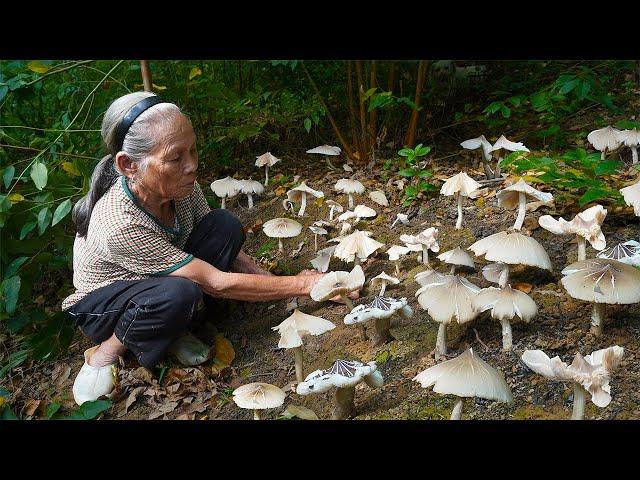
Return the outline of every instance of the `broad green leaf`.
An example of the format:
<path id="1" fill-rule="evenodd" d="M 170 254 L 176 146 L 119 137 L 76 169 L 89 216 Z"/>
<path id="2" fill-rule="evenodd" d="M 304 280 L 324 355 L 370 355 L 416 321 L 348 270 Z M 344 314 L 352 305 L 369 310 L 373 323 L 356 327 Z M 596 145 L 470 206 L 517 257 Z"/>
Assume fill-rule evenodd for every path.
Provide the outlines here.
<path id="1" fill-rule="evenodd" d="M 433 173 L 427 170 L 421 170 L 417 175 L 418 177 L 423 178 L 428 178 L 432 177 Z"/>
<path id="2" fill-rule="evenodd" d="M 62 165 L 62 169 L 72 176 L 81 176 L 81 174 L 77 167 L 71 162 L 63 162 Z"/>
<path id="3" fill-rule="evenodd" d="M 67 199 L 58 206 L 53 214 L 53 218 L 51 226 L 54 226 L 62 220 L 71 210 L 71 200 Z"/>
<path id="4" fill-rule="evenodd" d="M 9 87 L 6 85 L 0 85 L 0 101 L 2 101 L 4 97 L 5 97 L 9 90 Z"/>
<path id="5" fill-rule="evenodd" d="M 46 186 L 47 182 L 47 177 L 48 173 L 47 168 L 45 164 L 41 162 L 35 162 L 31 168 L 31 177 L 35 185 L 38 190 L 42 190 Z"/>
<path id="6" fill-rule="evenodd" d="M 65 420 L 89 420 L 94 419 L 103 412 L 109 409 L 112 405 L 112 401 L 102 400 L 98 400 L 94 401 L 89 401 L 82 404 L 79 409 L 74 412 L 69 416 L 60 418 L 60 419 Z"/>
<path id="7" fill-rule="evenodd" d="M 609 175 L 615 173 L 619 168 L 623 166 L 622 162 L 615 160 L 608 160 L 606 161 L 599 162 L 594 171 L 595 175 L 598 176 Z"/>
<path id="8" fill-rule="evenodd" d="M 509 118 L 511 113 L 511 111 L 506 105 L 502 105 L 500 111 L 501 109 L 501 113 L 504 118 Z"/>
<path id="9" fill-rule="evenodd" d="M 23 256 L 15 259 L 10 263 L 3 275 L 4 278 L 8 278 L 13 276 L 19 269 L 30 257 Z"/>
<path id="10" fill-rule="evenodd" d="M 5 188 L 8 189 L 15 175 L 15 166 L 11 165 L 5 169 L 3 173 L 3 179 Z"/>
<path id="11" fill-rule="evenodd" d="M 193 67 L 190 71 L 189 75 L 188 80 L 191 80 L 197 76 L 201 75 L 202 73 L 201 69 L 197 67 Z"/>
<path id="12" fill-rule="evenodd" d="M 43 207 L 38 214 L 38 235 L 41 236 L 50 224 L 52 218 L 52 214 L 49 207 Z"/>
<path id="13" fill-rule="evenodd" d="M 45 413 L 45 417 L 50 420 L 56 412 L 60 409 L 61 405 L 55 402 L 53 402 L 47 406 Z"/>
<path id="14" fill-rule="evenodd" d="M 413 154 L 415 152 L 411 149 L 407 148 L 402 148 L 398 153 L 398 155 L 405 157 L 406 157 Z"/>
<path id="15" fill-rule="evenodd" d="M 7 363 L 0 369 L 0 379 L 3 378 L 6 373 L 23 363 L 27 359 L 29 355 L 29 350 L 24 349 L 16 351 L 10 354 L 7 359 Z"/>
<path id="16" fill-rule="evenodd" d="M 1 195 L 0 196 L 0 212 L 5 212 L 11 209 L 12 205 L 12 203 L 7 196 Z"/>
<path id="17" fill-rule="evenodd" d="M 19 238 L 21 240 L 23 240 L 29 232 L 30 232 L 35 228 L 37 224 L 36 220 L 28 222 L 24 224 L 21 230 Z"/>
<path id="18" fill-rule="evenodd" d="M 417 172 L 415 169 L 407 168 L 406 169 L 402 169 L 397 172 L 399 176 L 411 177 L 416 176 Z"/>
<path id="19" fill-rule="evenodd" d="M 15 276 L 6 279 L 2 282 L 3 290 L 3 294 L 5 301 L 5 309 L 7 313 L 12 314 L 15 310 L 17 303 L 20 289 L 21 285 L 21 280 L 19 276 Z"/>
<path id="20" fill-rule="evenodd" d="M 609 197 L 611 193 L 609 189 L 597 188 L 590 188 L 579 198 L 579 205 L 583 206 L 588 203 L 600 199 Z"/>
<path id="21" fill-rule="evenodd" d="M 48 72 L 51 68 L 38 61 L 31 61 L 27 66 L 28 69 L 34 72 L 43 74 L 44 73 Z"/>
<path id="22" fill-rule="evenodd" d="M 573 79 L 563 84 L 561 88 L 559 89 L 559 93 L 563 95 L 571 91 L 575 88 L 579 81 L 578 79 Z"/>
<path id="23" fill-rule="evenodd" d="M 307 133 L 309 133 L 312 126 L 312 124 L 311 119 L 307 118 L 305 118 L 304 123 L 304 128 L 306 129 Z"/>

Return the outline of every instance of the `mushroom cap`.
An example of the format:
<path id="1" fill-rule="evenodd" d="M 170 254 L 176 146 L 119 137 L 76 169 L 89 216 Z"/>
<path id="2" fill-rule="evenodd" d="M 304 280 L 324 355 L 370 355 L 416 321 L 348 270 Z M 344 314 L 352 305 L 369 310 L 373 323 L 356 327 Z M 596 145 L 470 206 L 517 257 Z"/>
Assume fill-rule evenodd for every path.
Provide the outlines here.
<path id="1" fill-rule="evenodd" d="M 611 399 L 609 382 L 611 373 L 618 367 L 624 353 L 624 349 L 616 345 L 608 348 L 595 351 L 585 357 L 577 352 L 570 367 L 557 356 L 550 358 L 541 350 L 526 350 L 521 357 L 523 362 L 536 373 L 553 380 L 572 381 L 580 384 L 591 394 L 593 403 L 600 407 L 605 407 L 610 403 Z"/>
<path id="2" fill-rule="evenodd" d="M 309 374 L 304 381 L 299 383 L 296 387 L 296 393 L 300 395 L 305 395 L 313 393 L 324 393 L 333 387 L 342 388 L 355 386 L 378 369 L 375 361 L 364 363 L 357 361 L 343 360 L 339 359 L 327 370 L 317 370 Z"/>
<path id="3" fill-rule="evenodd" d="M 622 194 L 626 204 L 634 207 L 634 212 L 636 216 L 640 216 L 640 181 L 634 184 L 623 188 L 618 191 Z"/>
<path id="4" fill-rule="evenodd" d="M 302 225 L 294 220 L 286 218 L 276 218 L 263 223 L 263 232 L 269 237 L 276 238 L 285 238 L 294 237 L 300 234 L 302 230 Z"/>
<path id="5" fill-rule="evenodd" d="M 620 131 L 610 126 L 604 128 L 595 130 L 589 133 L 587 139 L 595 149 L 601 152 L 605 150 L 610 151 L 614 150 L 620 147 L 621 141 L 619 138 Z"/>
<path id="6" fill-rule="evenodd" d="M 459 144 L 465 149 L 474 150 L 481 147 L 483 152 L 484 158 L 488 160 L 491 156 L 492 146 L 490 142 L 486 139 L 484 135 L 480 135 L 482 136 L 476 138 L 467 140 Z"/>
<path id="7" fill-rule="evenodd" d="M 252 180 L 239 180 L 240 188 L 240 192 L 247 195 L 250 194 L 261 195 L 264 191 L 264 187 L 262 183 L 257 181 Z"/>
<path id="8" fill-rule="evenodd" d="M 335 328 L 335 325 L 331 322 L 322 318 L 301 312 L 296 308 L 292 314 L 280 324 L 271 329 L 281 334 L 278 348 L 292 348 L 302 346 L 301 335 L 320 335 Z"/>
<path id="9" fill-rule="evenodd" d="M 318 227 L 322 227 L 333 228 L 334 226 L 331 222 L 323 220 L 314 221 L 312 225 Z"/>
<path id="10" fill-rule="evenodd" d="M 518 207 L 519 203 L 519 195 L 521 192 L 525 194 L 526 201 L 536 201 L 549 202 L 554 199 L 551 193 L 539 191 L 528 184 L 521 178 L 518 182 L 504 189 L 499 191 L 496 195 L 498 199 L 498 204 L 507 209 L 513 209 Z"/>
<path id="11" fill-rule="evenodd" d="M 241 189 L 241 185 L 239 181 L 228 176 L 223 179 L 215 180 L 217 181 L 212 182 L 210 186 L 215 195 L 221 198 L 226 197 L 232 197 L 238 194 Z"/>
<path id="12" fill-rule="evenodd" d="M 474 252 L 475 256 L 480 256 L 484 255 L 487 261 L 502 262 L 508 264 L 535 266 L 547 270 L 552 270 L 552 265 L 549 257 L 544 249 L 533 237 L 529 237 L 518 232 L 514 232 L 510 233 L 503 231 L 484 238 L 471 245 L 468 249 Z"/>
<path id="13" fill-rule="evenodd" d="M 485 265 L 482 270 L 482 275 L 483 273 L 484 278 L 493 283 L 499 283 L 499 278 L 500 276 L 507 266 L 504 262 L 498 262 L 497 263 L 493 263 Z"/>
<path id="14" fill-rule="evenodd" d="M 569 223 L 561 217 L 557 220 L 553 219 L 550 215 L 543 215 L 538 220 L 539 225 L 545 229 L 555 234 L 575 234 L 587 239 L 594 249 L 601 250 L 606 247 L 606 240 L 601 228 L 601 226 L 607 214 L 607 210 L 599 204 L 578 213 Z"/>
<path id="15" fill-rule="evenodd" d="M 356 218 L 357 214 L 353 211 L 348 210 L 343 213 L 337 217 L 337 221 L 340 222 L 344 222 L 351 219 L 352 218 Z"/>
<path id="16" fill-rule="evenodd" d="M 449 323 L 455 318 L 459 324 L 465 323 L 475 318 L 479 313 L 472 308 L 472 300 L 481 289 L 464 278 L 456 275 L 444 275 L 442 279 L 427 284 L 421 287 L 415 294 L 418 298 L 418 302 L 428 313 L 434 321 L 441 323 Z"/>
<path id="17" fill-rule="evenodd" d="M 336 246 L 333 246 L 318 250 L 316 257 L 310 261 L 314 268 L 322 273 L 326 272 L 329 266 L 332 255 L 335 250 Z"/>
<path id="18" fill-rule="evenodd" d="M 398 260 L 401 255 L 406 255 L 410 250 L 408 247 L 396 245 L 392 245 L 385 253 L 387 253 L 390 261 L 393 261 Z"/>
<path id="19" fill-rule="evenodd" d="M 439 245 L 437 241 L 437 237 L 439 232 L 435 227 L 430 227 L 416 235 L 401 235 L 400 240 L 406 243 L 408 248 L 413 251 L 422 251 L 422 245 L 435 252 L 439 252 Z M 416 249 L 416 245 L 420 245 L 420 248 Z"/>
<path id="20" fill-rule="evenodd" d="M 327 235 L 328 233 L 329 232 L 325 229 L 320 227 L 313 226 L 313 225 L 308 227 L 314 234 L 323 235 Z"/>
<path id="21" fill-rule="evenodd" d="M 443 253 L 437 256 L 438 259 L 446 263 L 455 265 L 466 266 L 474 268 L 474 262 L 471 256 L 459 247 L 456 248 Z"/>
<path id="22" fill-rule="evenodd" d="M 342 192 L 345 194 L 354 194 L 352 193 L 362 194 L 365 190 L 364 185 L 360 182 L 356 180 L 350 179 L 339 179 L 334 186 L 334 190 Z"/>
<path id="23" fill-rule="evenodd" d="M 328 200 L 325 201 L 325 205 L 326 205 L 329 207 L 334 207 L 334 210 L 338 211 L 340 213 L 344 211 L 344 209 L 341 204 L 338 203 L 333 200 L 328 199 Z"/>
<path id="24" fill-rule="evenodd" d="M 256 157 L 256 159 L 255 166 L 260 167 L 264 166 L 266 165 L 271 166 L 280 161 L 282 161 L 280 159 L 274 156 L 269 152 L 267 152 L 264 154 Z"/>
<path id="25" fill-rule="evenodd" d="M 453 359 L 442 362 L 419 373 L 413 380 L 419 382 L 424 389 L 434 385 L 433 391 L 442 394 L 451 394 L 461 397 L 478 397 L 503 402 L 511 403 L 513 399 L 510 389 L 501 373 L 482 360 L 474 351 L 470 348 Z"/>
<path id="26" fill-rule="evenodd" d="M 419 273 L 414 276 L 414 280 L 423 287 L 427 285 L 441 281 L 447 276 L 438 272 L 432 269 L 428 269 Z"/>
<path id="27" fill-rule="evenodd" d="M 463 196 L 469 196 L 474 191 L 481 188 L 481 184 L 477 182 L 466 174 L 465 172 L 461 172 L 447 179 L 441 188 L 440 193 L 443 195 L 450 196 L 458 193 Z"/>
<path id="28" fill-rule="evenodd" d="M 257 382 L 244 385 L 238 388 L 233 391 L 233 400 L 239 408 L 250 409 L 265 409 L 276 408 L 282 405 L 286 396 L 285 392 L 278 387 L 270 384 Z"/>
<path id="29" fill-rule="evenodd" d="M 604 250 L 597 254 L 597 258 L 606 258 L 619 261 L 632 266 L 640 266 L 640 243 L 634 240 L 630 240 L 616 245 Z"/>
<path id="30" fill-rule="evenodd" d="M 287 192 L 287 198 L 293 202 L 297 202 L 301 201 L 302 195 L 304 193 L 308 195 L 312 195 L 313 197 L 320 198 L 324 197 L 324 193 L 321 191 L 315 190 L 307 186 L 305 182 L 302 182 L 301 184 L 292 189 Z"/>
<path id="31" fill-rule="evenodd" d="M 382 206 L 386 207 L 390 204 L 389 203 L 384 192 L 380 190 L 376 190 L 369 192 L 369 198 L 376 203 Z"/>
<path id="32" fill-rule="evenodd" d="M 394 299 L 390 297 L 376 296 L 371 303 L 358 305 L 348 314 L 343 318 L 346 325 L 351 325 L 365 322 L 372 319 L 377 319 L 388 318 L 392 316 L 397 312 L 407 307 L 407 298 Z"/>
<path id="33" fill-rule="evenodd" d="M 356 254 L 360 260 L 364 260 L 380 248 L 385 245 L 369 237 L 370 232 L 355 230 L 354 232 L 341 239 L 334 252 L 334 256 L 346 262 L 351 262 L 355 260 Z"/>
<path id="34" fill-rule="evenodd" d="M 364 283 L 365 279 L 364 273 L 360 265 L 356 265 L 351 272 L 341 271 L 336 271 L 325 274 L 312 288 L 310 295 L 313 300 L 318 302 L 327 300 L 337 295 L 346 294 L 352 291 L 359 290 Z"/>
<path id="35" fill-rule="evenodd" d="M 407 214 L 403 214 L 400 213 L 396 214 L 396 221 L 400 221 L 402 224 L 406 225 L 409 223 L 409 219 Z"/>
<path id="36" fill-rule="evenodd" d="M 618 133 L 618 140 L 626 146 L 631 147 L 637 147 L 640 143 L 640 130 L 634 129 L 628 130 L 623 130 Z"/>
<path id="37" fill-rule="evenodd" d="M 491 150 L 492 151 L 503 149 L 510 151 L 522 151 L 531 152 L 522 142 L 513 142 L 509 140 L 502 134 L 494 144 Z"/>
<path id="38" fill-rule="evenodd" d="M 476 295 L 472 302 L 473 308 L 481 312 L 491 309 L 491 316 L 496 319 L 501 320 L 510 320 L 517 316 L 525 322 L 529 322 L 537 313 L 538 309 L 536 303 L 526 294 L 518 290 L 512 289 L 510 284 L 503 288 L 489 287 L 482 290 Z"/>
<path id="39" fill-rule="evenodd" d="M 640 302 L 640 271 L 631 266 L 615 260 L 596 258 L 576 262 L 563 269 L 561 273 L 566 276 L 560 280 L 568 293 L 573 298 L 590 302 L 612 304 L 630 304 Z"/>
<path id="40" fill-rule="evenodd" d="M 384 271 L 378 275 L 370 280 L 370 285 L 373 287 L 380 286 L 382 283 L 396 285 L 400 283 L 399 279 L 388 275 Z"/>
<path id="41" fill-rule="evenodd" d="M 371 208 L 364 205 L 358 205 L 354 208 L 354 212 L 358 218 L 371 218 L 376 216 L 377 214 L 375 210 Z"/>
<path id="42" fill-rule="evenodd" d="M 308 150 L 307 149 L 306 153 L 316 154 L 320 154 L 334 156 L 340 155 L 341 151 L 340 147 L 334 146 L 330 146 L 325 144 Z"/>

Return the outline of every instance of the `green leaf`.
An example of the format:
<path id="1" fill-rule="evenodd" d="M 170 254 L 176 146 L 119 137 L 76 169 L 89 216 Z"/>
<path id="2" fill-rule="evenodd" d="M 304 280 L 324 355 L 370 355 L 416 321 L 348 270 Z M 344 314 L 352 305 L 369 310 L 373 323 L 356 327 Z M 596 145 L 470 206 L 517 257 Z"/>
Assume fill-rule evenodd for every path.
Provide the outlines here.
<path id="1" fill-rule="evenodd" d="M 405 157 L 407 157 L 414 154 L 414 150 L 407 148 L 402 148 L 398 153 L 398 155 Z"/>
<path id="2" fill-rule="evenodd" d="M 113 402 L 105 400 L 97 400 L 83 403 L 78 410 L 74 412 L 69 416 L 61 418 L 63 420 L 88 420 L 95 419 L 98 415 L 107 410 L 111 408 Z"/>
<path id="3" fill-rule="evenodd" d="M 62 220 L 71 210 L 71 200 L 67 199 L 58 206 L 53 214 L 53 218 L 51 226 L 54 226 Z"/>
<path id="4" fill-rule="evenodd" d="M 427 170 L 421 170 L 417 175 L 418 177 L 423 178 L 428 178 L 432 177 L 433 173 Z"/>
<path id="5" fill-rule="evenodd" d="M 415 169 L 407 168 L 406 169 L 402 169 L 397 172 L 398 175 L 408 177 L 413 177 L 417 175 L 417 171 Z"/>
<path id="6" fill-rule="evenodd" d="M 8 86 L 6 85 L 0 85 L 0 101 L 5 97 L 9 90 Z"/>
<path id="7" fill-rule="evenodd" d="M 8 189 L 14 177 L 15 173 L 15 168 L 12 164 L 4 170 L 3 175 L 3 179 L 5 188 Z"/>
<path id="8" fill-rule="evenodd" d="M 502 105 L 500 111 L 501 109 L 501 113 L 504 118 L 509 118 L 511 113 L 511 111 L 506 105 Z"/>
<path id="9" fill-rule="evenodd" d="M 563 95 L 570 92 L 571 91 L 576 87 L 579 81 L 578 79 L 573 79 L 563 84 L 561 88 L 559 89 L 559 93 Z"/>
<path id="10" fill-rule="evenodd" d="M 588 203 L 600 199 L 609 197 L 611 193 L 609 189 L 599 188 L 590 188 L 580 197 L 579 201 L 579 205 L 583 206 Z"/>
<path id="11" fill-rule="evenodd" d="M 8 405 L 4 405 L 6 406 L 0 407 L 0 420 L 18 420 L 18 418 L 9 407 Z"/>
<path id="12" fill-rule="evenodd" d="M 7 359 L 7 363 L 0 370 L 0 379 L 3 378 L 6 373 L 23 363 L 27 359 L 29 355 L 29 350 L 24 349 L 14 352 L 9 355 Z"/>
<path id="13" fill-rule="evenodd" d="M 5 212 L 11 209 L 12 205 L 12 203 L 8 198 L 8 197 L 4 195 L 0 195 L 0 212 Z"/>
<path id="14" fill-rule="evenodd" d="M 29 258 L 29 257 L 24 256 L 15 259 L 11 262 L 4 273 L 4 278 L 8 278 L 13 276 L 19 269 Z"/>
<path id="15" fill-rule="evenodd" d="M 274 240 L 270 240 L 265 244 L 263 245 L 257 250 L 256 255 L 259 256 L 264 254 L 272 250 L 273 250 L 276 245 L 276 241 Z"/>
<path id="16" fill-rule="evenodd" d="M 2 289 L 5 300 L 5 309 L 7 313 L 12 314 L 15 310 L 17 303 L 21 284 L 21 280 L 19 276 L 14 276 L 4 280 L 2 283 L 3 289 Z"/>
<path id="17" fill-rule="evenodd" d="M 312 126 L 312 122 L 311 119 L 307 118 L 305 118 L 304 123 L 304 128 L 306 129 L 307 133 L 309 133 Z"/>
<path id="18" fill-rule="evenodd" d="M 46 186 L 48 173 L 47 168 L 45 164 L 41 162 L 35 162 L 32 166 L 30 175 L 35 185 L 38 190 L 42 190 Z"/>
<path id="19" fill-rule="evenodd" d="M 35 221 L 26 222 L 28 223 L 24 224 L 21 230 L 19 238 L 21 240 L 23 240 L 29 232 L 30 232 L 36 227 L 37 223 L 37 221 L 33 220 Z"/>
<path id="20" fill-rule="evenodd" d="M 621 129 L 636 129 L 640 130 L 640 122 L 638 121 L 626 120 L 623 120 L 619 121 L 615 124 L 616 128 Z"/>
<path id="21" fill-rule="evenodd" d="M 594 171 L 596 176 L 600 176 L 609 175 L 615 173 L 619 168 L 623 166 L 622 162 L 615 160 L 608 160 L 599 162 Z"/>
<path id="22" fill-rule="evenodd" d="M 55 402 L 49 404 L 45 412 L 45 416 L 47 419 L 51 419 L 54 414 L 60 409 L 61 405 Z"/>
<path id="23" fill-rule="evenodd" d="M 588 94 L 591 88 L 591 83 L 585 80 L 583 80 L 577 92 L 580 99 L 585 99 Z"/>
<path id="24" fill-rule="evenodd" d="M 45 207 L 41 209 L 38 215 L 38 233 L 40 237 L 49 225 L 52 219 L 52 215 L 49 207 Z"/>

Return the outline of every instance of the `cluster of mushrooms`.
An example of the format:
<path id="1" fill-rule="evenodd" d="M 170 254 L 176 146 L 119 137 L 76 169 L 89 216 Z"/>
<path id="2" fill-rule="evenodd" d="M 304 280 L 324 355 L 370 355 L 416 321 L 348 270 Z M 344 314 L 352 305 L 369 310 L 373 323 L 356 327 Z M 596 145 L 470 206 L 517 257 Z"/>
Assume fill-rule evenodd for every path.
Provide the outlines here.
<path id="1" fill-rule="evenodd" d="M 354 205 L 354 198 L 365 193 L 365 186 L 353 177 L 337 180 L 333 190 L 348 197 L 348 207 L 303 183 L 288 191 L 283 207 L 290 216 L 304 217 L 309 197 L 323 199 L 322 203 L 328 210 L 326 219 L 318 220 L 310 227 L 317 256 L 310 261 L 314 268 L 326 274 L 312 289 L 311 298 L 318 303 L 341 297 L 345 306 L 344 325 L 359 326 L 360 334 L 375 347 L 394 340 L 389 328 L 394 315 L 410 319 L 414 313 L 406 298 L 390 297 L 386 290 L 401 282 L 401 258 L 413 251 L 427 268 L 413 277 L 420 286 L 415 295 L 418 303 L 439 326 L 435 351 L 436 365 L 421 372 L 413 379 L 425 388 L 433 386 L 436 393 L 457 395 L 460 399 L 454 407 L 451 419 L 460 419 L 464 397 L 476 397 L 511 403 L 513 396 L 502 374 L 484 361 L 471 348 L 454 358 L 447 359 L 447 325 L 454 322 L 465 325 L 486 312 L 501 324 L 503 351 L 511 351 L 513 342 L 511 324 L 516 319 L 529 323 L 537 314 L 537 305 L 529 295 L 510 286 L 510 268 L 520 265 L 551 271 L 552 265 L 547 252 L 523 225 L 527 211 L 553 205 L 553 195 L 536 189 L 521 179 L 496 193 L 498 205 L 517 212 L 513 226 L 483 238 L 465 248 L 461 246 L 439 254 L 436 259 L 450 266 L 444 271 L 434 270 L 428 251 L 439 253 L 438 228 L 430 227 L 415 235 L 398 234 L 401 245 L 390 245 L 385 252 L 395 268 L 395 277 L 383 272 L 369 281 L 370 287 L 380 290 L 370 299 L 354 306 L 348 294 L 362 288 L 366 280 L 363 268 L 368 259 L 381 252 L 385 244 L 374 239 L 370 231 L 359 229 L 360 223 L 376 217 L 378 212 L 363 204 Z M 640 260 L 640 242 L 629 240 L 608 248 L 601 227 L 608 212 L 600 204 L 579 213 L 570 221 L 545 215 L 539 218 L 539 225 L 553 234 L 576 236 L 578 248 L 577 261 L 563 269 L 561 283 L 572 298 L 593 303 L 591 329 L 596 336 L 601 335 L 606 304 L 628 304 L 640 302 Z M 383 386 L 384 379 L 375 362 L 363 362 L 353 359 L 339 359 L 325 370 L 316 370 L 305 375 L 303 359 L 303 337 L 321 335 L 335 328 L 334 322 L 294 309 L 290 316 L 272 329 L 281 336 L 277 347 L 292 350 L 296 377 L 292 390 L 299 395 L 321 394 L 335 387 L 333 419 L 346 419 L 355 416 L 355 386 L 363 382 L 371 388 Z M 553 380 L 571 381 L 574 387 L 574 419 L 584 418 L 585 391 L 590 393 L 594 404 L 604 408 L 611 400 L 609 379 L 624 354 L 620 346 L 613 346 L 582 357 L 579 352 L 569 367 L 557 357 L 550 359 L 542 350 L 526 350 L 521 359 L 531 370 Z M 234 390 L 234 400 L 238 406 L 254 410 L 257 419 L 259 409 L 279 407 L 287 395 L 278 387 L 263 383 L 252 383 Z M 487 195 L 489 191 L 463 171 L 445 181 L 440 190 L 442 195 L 455 197 L 458 215 L 455 229 L 463 228 L 463 197 L 475 198 Z M 511 142 L 502 135 L 493 146 L 482 136 L 462 143 L 463 148 L 481 148 L 487 179 L 493 179 L 499 171 L 502 150 L 529 151 L 522 143 Z M 269 237 L 278 238 L 280 252 L 284 251 L 283 239 L 299 236 L 304 228 L 295 219 L 282 216 L 263 223 L 263 232 Z M 465 250 L 489 262 L 482 269 L 482 276 L 498 287 L 480 288 L 465 278 L 464 272 L 475 269 L 474 260 Z M 640 182 L 620 190 L 626 201 L 640 217 L 640 186 Z M 323 145 L 307 152 L 324 154 L 331 169 L 335 169 L 328 156 L 340 154 L 340 148 Z M 258 158 L 256 166 L 265 166 L 265 186 L 268 179 L 268 168 L 279 160 L 268 152 Z M 351 271 L 328 271 L 332 257 L 355 265 Z M 369 192 L 369 198 L 380 206 L 390 205 L 383 191 Z M 334 245 L 318 250 L 318 236 L 328 236 L 331 230 L 336 234 L 326 242 Z M 408 215 L 398 214 L 391 227 L 394 234 L 396 224 L 409 225 Z M 492 169 L 489 163 L 492 151 L 498 151 L 498 164 Z M 587 243 L 599 252 L 595 258 L 587 258 Z M 602 152 L 614 150 L 610 143 Z M 343 169 L 351 173 L 352 168 L 345 164 Z M 369 337 L 365 324 L 371 325 Z"/>

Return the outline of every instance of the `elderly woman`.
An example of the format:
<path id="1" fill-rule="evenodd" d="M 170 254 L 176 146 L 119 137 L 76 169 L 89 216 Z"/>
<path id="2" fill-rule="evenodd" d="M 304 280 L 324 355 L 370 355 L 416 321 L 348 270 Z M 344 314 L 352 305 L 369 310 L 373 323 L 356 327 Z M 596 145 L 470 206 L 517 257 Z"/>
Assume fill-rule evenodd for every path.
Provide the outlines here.
<path id="1" fill-rule="evenodd" d="M 89 193 L 74 206 L 73 215 L 77 230 L 73 260 L 75 292 L 64 300 L 62 306 L 75 320 L 85 335 L 98 345 L 83 352 L 85 362 L 74 382 L 73 395 L 78 404 L 96 399 L 111 392 L 115 386 L 117 358 L 130 349 L 143 367 L 152 368 L 169 351 L 188 351 L 197 340 L 183 332 L 193 325 L 197 307 L 202 299 L 209 306 L 214 297 L 251 301 L 265 301 L 307 295 L 321 274 L 306 270 L 295 276 L 274 276 L 258 267 L 241 249 L 245 236 L 241 223 L 232 213 L 221 209 L 211 210 L 196 180 L 198 160 L 194 130 L 189 120 L 177 106 L 147 92 L 137 92 L 120 97 L 111 104 L 104 116 L 101 132 L 109 154 L 98 163 L 92 176 Z"/>

